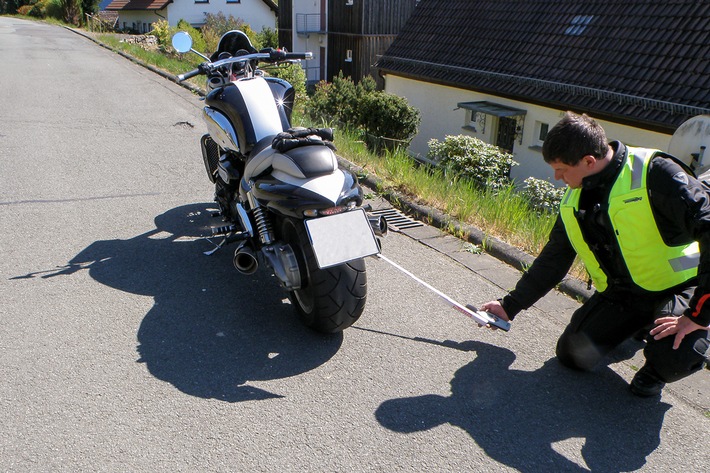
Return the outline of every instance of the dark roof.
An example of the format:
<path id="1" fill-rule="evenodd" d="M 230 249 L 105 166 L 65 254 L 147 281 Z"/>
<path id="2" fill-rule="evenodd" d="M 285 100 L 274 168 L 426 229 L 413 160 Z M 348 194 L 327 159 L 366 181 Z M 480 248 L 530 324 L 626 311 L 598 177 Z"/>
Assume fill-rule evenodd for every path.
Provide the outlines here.
<path id="1" fill-rule="evenodd" d="M 173 1 L 174 0 L 113 0 L 107 5 L 106 10 L 160 10 Z"/>
<path id="2" fill-rule="evenodd" d="M 263 2 L 267 4 L 273 12 L 274 11 L 277 15 L 278 13 L 278 4 L 275 2 L 271 0 L 263 0 Z"/>
<path id="3" fill-rule="evenodd" d="M 173 0 L 113 0 L 106 6 L 105 10 L 160 10 L 168 4 L 173 2 Z M 273 11 L 278 13 L 278 6 L 273 0 L 261 0 Z"/>
<path id="4" fill-rule="evenodd" d="M 703 0 L 486 0 L 422 0 L 399 35 L 376 65 L 383 72 L 488 93 L 552 107 L 586 112 L 591 115 L 670 133 L 687 118 L 703 113 L 710 113 L 710 2 Z"/>

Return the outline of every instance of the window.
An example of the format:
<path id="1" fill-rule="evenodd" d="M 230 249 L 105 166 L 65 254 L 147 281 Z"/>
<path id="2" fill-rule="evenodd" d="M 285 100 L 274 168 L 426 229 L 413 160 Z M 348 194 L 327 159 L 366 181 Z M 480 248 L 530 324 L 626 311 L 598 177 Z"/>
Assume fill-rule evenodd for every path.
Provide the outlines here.
<path id="1" fill-rule="evenodd" d="M 241 2 L 241 0 L 227 0 L 226 3 L 229 4 L 240 4 Z"/>
<path id="2" fill-rule="evenodd" d="M 209 0 L 194 0 L 194 3 L 197 4 L 208 4 L 209 2 Z"/>
<path id="3" fill-rule="evenodd" d="M 532 138 L 532 142 L 529 148 L 537 151 L 541 151 L 545 139 L 546 139 L 549 129 L 549 124 L 539 121 L 535 122 L 534 134 Z"/>
<path id="4" fill-rule="evenodd" d="M 568 28 L 565 30 L 565 34 L 568 35 L 578 36 L 582 34 L 585 30 L 594 17 L 593 15 L 576 15 L 572 20 Z"/>
<path id="5" fill-rule="evenodd" d="M 348 62 L 352 62 L 352 50 L 348 49 L 347 51 L 346 49 L 346 56 L 345 61 Z"/>
<path id="6" fill-rule="evenodd" d="M 542 145 L 542 144 L 546 138 L 549 129 L 549 125 L 548 123 L 536 122 L 537 138 L 538 143 L 536 144 Z"/>
<path id="7" fill-rule="evenodd" d="M 467 116 L 468 118 L 467 123 L 468 121 L 467 126 L 471 127 L 475 132 L 476 128 L 476 122 L 477 116 L 476 118 L 477 113 L 473 111 L 467 111 Z"/>
<path id="8" fill-rule="evenodd" d="M 354 4 L 354 0 L 346 0 L 346 5 L 348 6 L 352 6 Z"/>
<path id="9" fill-rule="evenodd" d="M 485 133 L 485 114 L 479 114 L 478 112 L 471 110 L 466 110 L 466 114 L 465 123 L 462 128 L 473 133 L 478 133 L 480 127 L 481 133 Z"/>

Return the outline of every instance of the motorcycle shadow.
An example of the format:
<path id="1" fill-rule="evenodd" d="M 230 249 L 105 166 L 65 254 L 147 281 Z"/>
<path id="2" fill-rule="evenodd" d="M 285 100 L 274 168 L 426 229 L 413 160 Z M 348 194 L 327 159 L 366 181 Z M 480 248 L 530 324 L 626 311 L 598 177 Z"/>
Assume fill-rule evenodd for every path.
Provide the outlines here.
<path id="1" fill-rule="evenodd" d="M 174 208 L 155 218 L 155 229 L 127 240 L 97 241 L 73 258 L 64 274 L 85 268 L 96 281 L 119 290 L 153 297 L 155 302 L 143 319 L 137 332 L 139 363 L 144 363 L 151 374 L 189 395 L 235 402 L 273 398 L 283 396 L 249 385 L 250 382 L 285 378 L 309 371 L 323 364 L 336 354 L 342 342 L 342 333 L 327 336 L 313 332 L 301 325 L 293 309 L 275 278 L 263 267 L 250 277 L 239 274 L 232 265 L 234 246 L 224 248 L 209 256 L 203 254 L 216 246 L 201 237 L 209 233 L 209 226 L 220 222 L 209 215 L 215 204 L 194 204 Z"/>
<path id="2" fill-rule="evenodd" d="M 643 467 L 647 458 L 660 444 L 660 433 L 665 414 L 671 406 L 656 399 L 639 399 L 629 392 L 627 383 L 607 366 L 590 374 L 577 372 L 563 367 L 554 357 L 533 372 L 510 369 L 516 355 L 510 350 L 481 342 L 471 341 L 458 344 L 454 342 L 444 344 L 462 350 L 475 352 L 475 359 L 458 370 L 451 381 L 451 396 L 427 395 L 387 400 L 376 410 L 376 417 L 382 426 L 396 432 L 409 433 L 428 430 L 447 423 L 463 429 L 492 459 L 521 471 L 634 471 Z"/>

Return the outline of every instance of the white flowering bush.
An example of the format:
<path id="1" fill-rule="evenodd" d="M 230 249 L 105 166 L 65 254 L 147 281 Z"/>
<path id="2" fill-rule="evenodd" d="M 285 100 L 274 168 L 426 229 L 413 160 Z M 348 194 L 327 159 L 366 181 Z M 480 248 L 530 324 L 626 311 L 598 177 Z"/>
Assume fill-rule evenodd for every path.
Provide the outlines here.
<path id="1" fill-rule="evenodd" d="M 532 208 L 538 211 L 554 213 L 558 211 L 559 205 L 566 188 L 556 188 L 551 182 L 531 177 L 524 180 L 525 187 L 522 192 L 527 198 Z"/>
<path id="2" fill-rule="evenodd" d="M 443 142 L 432 138 L 428 143 L 429 149 L 427 154 L 428 158 L 446 169 L 462 176 L 470 179 L 482 186 L 486 186 L 493 189 L 499 189 L 510 184 L 510 173 L 511 167 L 517 164 L 514 160 L 512 154 L 503 151 L 499 148 L 474 137 L 463 135 L 447 135 Z"/>

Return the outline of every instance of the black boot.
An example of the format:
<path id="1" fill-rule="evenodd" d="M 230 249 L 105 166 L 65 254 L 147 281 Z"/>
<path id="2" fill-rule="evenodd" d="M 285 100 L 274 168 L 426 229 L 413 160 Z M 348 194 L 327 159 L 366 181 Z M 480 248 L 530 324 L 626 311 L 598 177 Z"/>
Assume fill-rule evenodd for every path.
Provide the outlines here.
<path id="1" fill-rule="evenodd" d="M 640 397 L 654 397 L 660 395 L 665 383 L 656 375 L 654 370 L 647 365 L 644 365 L 636 374 L 633 378 L 630 385 L 630 389 L 633 394 Z"/>

